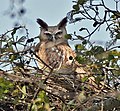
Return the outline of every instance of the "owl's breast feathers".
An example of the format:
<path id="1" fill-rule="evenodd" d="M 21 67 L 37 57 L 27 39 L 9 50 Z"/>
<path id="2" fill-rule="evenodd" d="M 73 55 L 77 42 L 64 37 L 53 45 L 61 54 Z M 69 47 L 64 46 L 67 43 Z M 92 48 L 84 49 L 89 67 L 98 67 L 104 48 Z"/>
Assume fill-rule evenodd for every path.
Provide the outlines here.
<path id="1" fill-rule="evenodd" d="M 36 46 L 36 50 L 37 54 L 40 58 L 41 59 L 48 65 L 58 73 L 70 73 L 75 72 L 75 70 L 77 67 L 78 66 L 74 63 L 76 62 L 75 59 L 76 55 L 75 53 L 68 44 L 64 43 L 62 43 L 55 45 L 52 44 L 49 46 L 45 44 L 47 43 L 43 42 L 41 43 Z M 43 69 L 49 69 L 44 65 L 46 64 L 43 64 L 39 59 L 39 67 Z"/>

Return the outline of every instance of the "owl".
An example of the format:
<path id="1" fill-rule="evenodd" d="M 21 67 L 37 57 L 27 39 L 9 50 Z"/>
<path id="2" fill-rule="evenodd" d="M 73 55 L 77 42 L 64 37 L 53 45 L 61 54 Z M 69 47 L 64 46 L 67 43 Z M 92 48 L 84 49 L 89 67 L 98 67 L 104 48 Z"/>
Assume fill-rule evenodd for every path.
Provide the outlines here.
<path id="1" fill-rule="evenodd" d="M 88 83 L 84 86 L 92 89 L 94 89 L 94 86 L 96 87 L 95 80 L 92 76 L 92 74 L 88 67 L 84 66 L 80 64 L 75 60 L 76 56 L 76 54 L 69 45 L 68 43 L 68 39 L 66 38 L 65 37 L 67 33 L 66 28 L 67 21 L 67 17 L 65 17 L 55 26 L 49 26 L 47 23 L 40 19 L 37 19 L 37 22 L 40 26 L 40 33 L 39 37 L 40 41 L 37 45 L 35 50 L 36 52 L 38 64 L 40 69 L 42 69 L 43 73 L 42 74 L 42 79 L 47 80 L 45 79 L 49 77 L 47 76 L 51 74 L 52 71 L 52 76 L 48 76 L 50 77 L 48 82 L 51 88 L 50 87 L 51 92 L 58 92 L 59 95 L 63 96 L 63 92 L 71 92 L 71 89 L 75 89 L 74 85 L 75 86 L 77 86 L 77 89 L 82 78 L 87 77 L 88 77 Z M 68 95 L 68 94 L 69 93 L 65 94 Z M 60 85 L 61 83 L 61 87 Z M 81 87 L 80 85 L 79 87 Z M 92 85 L 93 87 L 91 87 Z M 87 86 L 88 85 L 90 86 Z M 48 88 L 49 90 L 49 87 Z M 72 96 L 73 98 L 73 95 Z"/>
<path id="2" fill-rule="evenodd" d="M 39 58 L 38 58 L 39 60 L 38 61 L 40 69 L 42 69 L 46 71 L 48 71 L 52 70 L 53 72 L 67 74 L 65 73 L 69 73 L 69 74 L 74 72 L 76 68 L 75 59 L 76 55 L 75 53 L 70 46 L 69 47 L 68 41 L 65 37 L 66 33 L 67 35 L 66 27 L 67 21 L 67 17 L 65 17 L 55 26 L 49 26 L 47 23 L 40 19 L 37 19 L 37 23 L 40 25 L 40 33 L 39 37 L 40 39 L 40 43 L 37 44 L 36 49 L 36 53 Z"/>

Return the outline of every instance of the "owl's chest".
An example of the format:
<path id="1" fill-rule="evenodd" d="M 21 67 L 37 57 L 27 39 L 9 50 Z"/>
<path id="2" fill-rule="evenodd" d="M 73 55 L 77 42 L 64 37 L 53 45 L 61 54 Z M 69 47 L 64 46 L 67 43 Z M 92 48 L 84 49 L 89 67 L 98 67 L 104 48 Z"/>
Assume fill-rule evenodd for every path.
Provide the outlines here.
<path id="1" fill-rule="evenodd" d="M 63 43 L 61 43 L 61 44 L 49 46 L 45 44 L 41 44 L 39 47 L 38 54 L 41 59 L 48 65 L 52 68 L 56 69 L 60 69 L 61 67 L 64 68 L 71 66 L 74 58 L 75 58 L 76 54 L 75 56 L 74 50 L 73 52 L 72 50 L 67 44 Z"/>

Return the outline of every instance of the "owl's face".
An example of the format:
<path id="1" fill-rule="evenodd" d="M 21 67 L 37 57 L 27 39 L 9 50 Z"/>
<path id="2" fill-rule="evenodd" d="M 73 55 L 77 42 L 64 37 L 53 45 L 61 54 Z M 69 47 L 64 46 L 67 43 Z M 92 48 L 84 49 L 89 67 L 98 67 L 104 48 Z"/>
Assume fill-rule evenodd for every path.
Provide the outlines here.
<path id="1" fill-rule="evenodd" d="M 65 17 L 66 18 L 62 19 L 60 23 L 56 26 L 48 26 L 47 23 L 46 23 L 42 20 L 41 19 L 37 19 L 37 23 L 41 26 L 40 37 L 40 41 L 46 41 L 54 43 L 67 42 L 67 39 L 65 39 L 65 35 L 67 34 L 66 28 L 65 27 L 67 22 L 67 18 Z"/>

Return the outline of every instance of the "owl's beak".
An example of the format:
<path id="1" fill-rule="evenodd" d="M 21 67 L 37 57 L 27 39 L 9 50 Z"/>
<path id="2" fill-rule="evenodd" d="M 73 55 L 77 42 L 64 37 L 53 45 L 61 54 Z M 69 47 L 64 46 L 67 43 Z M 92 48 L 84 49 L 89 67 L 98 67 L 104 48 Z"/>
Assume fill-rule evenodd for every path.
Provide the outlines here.
<path id="1" fill-rule="evenodd" d="M 54 34 L 52 37 L 53 42 L 55 42 L 56 41 L 55 36 Z"/>

